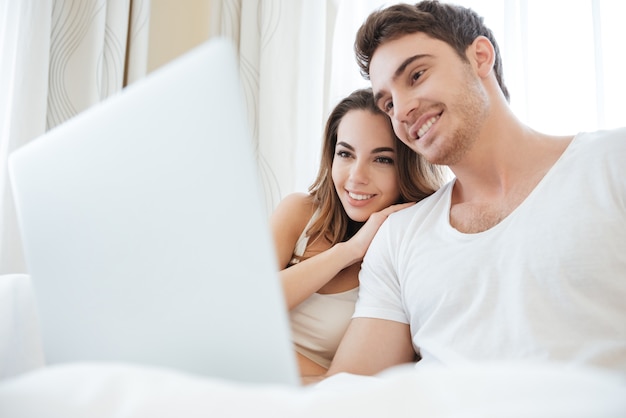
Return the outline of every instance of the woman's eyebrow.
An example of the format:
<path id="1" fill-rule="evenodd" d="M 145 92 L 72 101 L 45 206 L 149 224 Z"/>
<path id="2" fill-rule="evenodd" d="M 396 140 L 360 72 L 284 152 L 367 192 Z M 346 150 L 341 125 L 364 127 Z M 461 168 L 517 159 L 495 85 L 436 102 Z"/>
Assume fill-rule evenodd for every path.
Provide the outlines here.
<path id="1" fill-rule="evenodd" d="M 373 154 L 385 152 L 395 152 L 395 150 L 393 148 L 389 147 L 380 147 L 372 150 L 371 153 Z"/>
<path id="2" fill-rule="evenodd" d="M 351 150 L 354 150 L 354 147 L 347 143 L 342 141 L 338 142 L 337 142 L 336 146 L 342 146 Z"/>
<path id="3" fill-rule="evenodd" d="M 379 147 L 372 149 L 371 154 L 374 154 L 386 152 L 395 152 L 394 148 L 390 147 Z M 337 142 L 336 146 L 342 146 L 349 149 L 353 151 L 355 150 L 355 148 L 346 142 L 340 141 L 341 142 Z"/>

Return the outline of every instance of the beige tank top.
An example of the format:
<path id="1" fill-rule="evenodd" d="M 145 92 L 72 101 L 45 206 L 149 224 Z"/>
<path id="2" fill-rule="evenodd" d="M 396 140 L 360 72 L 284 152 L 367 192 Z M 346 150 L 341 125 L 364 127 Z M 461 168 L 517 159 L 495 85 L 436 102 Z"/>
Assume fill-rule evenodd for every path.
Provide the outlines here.
<path id="1" fill-rule="evenodd" d="M 344 292 L 333 294 L 323 294 L 315 293 L 289 312 L 293 339 L 297 352 L 326 368 L 328 368 L 351 319 L 358 294 L 358 287 Z M 319 212 L 316 212 L 307 225 L 298 240 L 294 252 L 294 256 L 303 256 L 308 241 L 305 232 L 316 218 Z M 294 257 L 291 263 L 297 263 L 298 259 Z"/>

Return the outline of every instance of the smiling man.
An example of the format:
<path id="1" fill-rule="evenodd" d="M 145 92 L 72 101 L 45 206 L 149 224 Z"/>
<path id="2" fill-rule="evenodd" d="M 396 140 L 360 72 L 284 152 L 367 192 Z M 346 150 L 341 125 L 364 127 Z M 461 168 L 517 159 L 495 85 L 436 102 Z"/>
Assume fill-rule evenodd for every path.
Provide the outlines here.
<path id="1" fill-rule="evenodd" d="M 480 16 L 468 8 L 425 0 L 414 5 L 394 5 L 371 14 L 358 32 L 355 47 L 362 74 L 370 79 L 378 107 L 388 115 L 399 138 L 428 161 L 449 166 L 456 178 L 430 197 L 389 217 L 375 236 L 361 267 L 359 297 L 353 318 L 328 374 L 343 372 L 372 375 L 392 366 L 413 361 L 451 365 L 486 362 L 541 362 L 573 364 L 626 372 L 626 163 L 626 129 L 561 136 L 544 135 L 523 124 L 510 110 L 497 41 Z"/>

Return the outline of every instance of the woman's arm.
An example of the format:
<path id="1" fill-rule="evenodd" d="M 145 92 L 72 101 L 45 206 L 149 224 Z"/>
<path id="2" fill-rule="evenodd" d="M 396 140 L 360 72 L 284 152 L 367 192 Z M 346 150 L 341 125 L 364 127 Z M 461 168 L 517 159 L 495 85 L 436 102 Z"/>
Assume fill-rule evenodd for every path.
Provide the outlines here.
<path id="1" fill-rule="evenodd" d="M 413 204 L 394 205 L 372 215 L 358 233 L 348 241 L 339 243 L 328 249 L 297 264 L 287 268 L 298 239 L 314 212 L 315 208 L 309 195 L 301 193 L 296 193 L 286 197 L 278 206 L 271 217 L 270 222 L 275 244 L 278 262 L 281 269 L 280 276 L 288 308 L 290 310 L 306 299 L 335 277 L 343 269 L 357 262 L 361 261 L 374 235 L 389 214 Z"/>
<path id="2" fill-rule="evenodd" d="M 280 276 L 288 308 L 292 309 L 310 296 L 331 280 L 344 268 L 358 261 L 358 257 L 350 253 L 350 247 L 342 244 L 338 244 L 318 254 L 288 268 L 287 266 L 292 257 L 297 241 L 307 224 L 315 212 L 315 208 L 309 195 L 301 193 L 296 193 L 288 196 L 277 206 L 270 219 L 270 223 L 274 240 L 280 270 Z"/>

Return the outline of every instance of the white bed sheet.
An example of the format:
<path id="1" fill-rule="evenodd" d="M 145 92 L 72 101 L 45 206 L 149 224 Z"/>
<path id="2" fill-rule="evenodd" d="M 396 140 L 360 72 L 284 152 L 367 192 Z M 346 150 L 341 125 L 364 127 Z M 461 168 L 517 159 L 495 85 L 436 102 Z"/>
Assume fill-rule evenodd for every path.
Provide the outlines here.
<path id="1" fill-rule="evenodd" d="M 493 364 L 459 368 L 427 367 L 414 368 L 409 366 L 392 369 L 376 377 L 368 377 L 340 374 L 314 385 L 297 388 L 272 385 L 249 385 L 187 374 L 167 369 L 114 363 L 81 363 L 44 367 L 38 320 L 30 280 L 27 275 L 0 275 L 0 418 L 63 418 L 86 417 L 92 418 L 247 417 L 365 417 L 491 418 L 517 417 L 524 418 L 626 418 L 626 376 L 593 369 L 579 369 L 555 365 Z"/>
<path id="2" fill-rule="evenodd" d="M 39 321 L 30 276 L 23 274 L 0 275 L 0 380 L 21 374 L 27 371 L 36 369 L 44 365 L 44 358 L 39 326 Z"/>
<path id="3" fill-rule="evenodd" d="M 485 365 L 456 369 L 437 367 L 415 369 L 411 367 L 396 368 L 375 377 L 368 377 L 340 374 L 314 385 L 297 388 L 273 385 L 250 385 L 206 378 L 159 368 L 120 364 L 89 364 L 65 365 L 43 368 L 0 382 L 0 418 L 49 417 L 132 418 L 257 417 L 471 417 L 622 418 L 626 417 L 626 382 L 623 376 L 596 370 L 567 368 L 551 365 Z"/>

